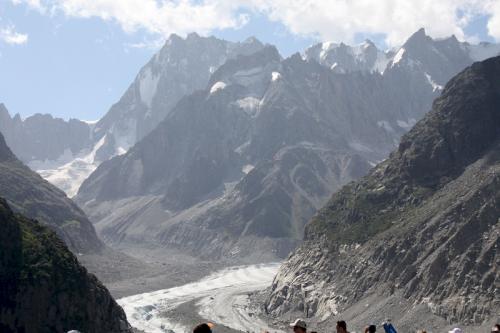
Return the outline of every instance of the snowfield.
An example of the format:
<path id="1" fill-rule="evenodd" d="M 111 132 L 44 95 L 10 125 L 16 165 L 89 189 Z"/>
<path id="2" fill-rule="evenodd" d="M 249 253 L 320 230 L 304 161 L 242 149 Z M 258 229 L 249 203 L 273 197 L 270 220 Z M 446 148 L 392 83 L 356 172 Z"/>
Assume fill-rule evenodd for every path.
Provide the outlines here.
<path id="1" fill-rule="evenodd" d="M 174 309 L 180 305 L 194 300 L 198 300 L 196 304 L 198 314 L 215 322 L 237 330 L 246 331 L 253 331 L 257 327 L 262 330 L 277 331 L 268 327 L 266 323 L 254 315 L 248 307 L 248 293 L 264 289 L 270 285 L 279 268 L 279 263 L 264 264 L 232 267 L 216 272 L 205 278 L 195 282 L 180 286 L 122 298 L 117 301 L 123 308 L 131 325 L 147 333 L 167 332 L 171 330 L 177 333 L 190 332 L 193 327 L 187 327 L 171 318 L 166 318 L 159 316 L 166 311 Z"/>

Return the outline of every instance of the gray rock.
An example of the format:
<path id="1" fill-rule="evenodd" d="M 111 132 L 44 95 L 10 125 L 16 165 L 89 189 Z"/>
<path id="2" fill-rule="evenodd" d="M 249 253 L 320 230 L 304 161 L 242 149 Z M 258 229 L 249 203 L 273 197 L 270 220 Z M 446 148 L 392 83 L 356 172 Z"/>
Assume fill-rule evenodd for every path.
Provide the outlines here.
<path id="1" fill-rule="evenodd" d="M 436 328 L 443 329 L 447 323 L 460 323 L 464 325 L 485 325 L 495 318 L 500 308 L 497 285 L 499 280 L 498 261 L 500 201 L 500 131 L 500 85 L 500 56 L 473 65 L 451 80 L 447 85 L 441 97 L 434 102 L 433 110 L 408 133 L 387 161 L 380 164 L 365 177 L 342 188 L 313 218 L 306 228 L 304 244 L 291 255 L 279 271 L 266 304 L 266 311 L 272 316 L 281 317 L 290 313 L 301 312 L 319 321 L 346 314 L 363 317 L 368 309 L 360 309 L 359 303 L 371 298 L 370 308 L 379 308 L 378 317 L 389 316 L 394 307 L 379 307 L 389 297 L 397 295 L 406 306 L 405 317 L 427 310 L 426 319 L 435 316 L 445 319 Z M 393 318 L 396 323 L 401 323 L 408 330 L 418 329 L 414 323 L 404 322 L 404 318 Z"/>

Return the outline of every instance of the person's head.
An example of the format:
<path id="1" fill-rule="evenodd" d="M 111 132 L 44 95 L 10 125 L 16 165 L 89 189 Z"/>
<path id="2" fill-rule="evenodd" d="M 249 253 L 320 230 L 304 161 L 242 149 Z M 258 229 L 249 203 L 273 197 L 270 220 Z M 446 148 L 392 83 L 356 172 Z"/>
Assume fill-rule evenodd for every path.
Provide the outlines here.
<path id="1" fill-rule="evenodd" d="M 370 326 L 366 326 L 365 331 L 365 333 L 375 333 L 376 331 L 376 326 L 374 325 L 368 325 Z"/>
<path id="2" fill-rule="evenodd" d="M 305 321 L 301 319 L 296 319 L 292 324 L 291 322 L 290 326 L 293 330 L 294 333 L 306 333 L 307 329 L 307 325 Z"/>
<path id="3" fill-rule="evenodd" d="M 493 333 L 498 332 L 500 332 L 500 324 L 495 324 L 492 328 L 491 332 Z"/>
<path id="4" fill-rule="evenodd" d="M 193 329 L 193 333 L 212 333 L 212 329 L 213 325 L 210 323 L 203 323 L 198 325 Z"/>
<path id="5" fill-rule="evenodd" d="M 338 321 L 337 324 L 336 328 L 338 333 L 346 333 L 347 331 L 347 325 L 345 321 L 341 320 L 342 321 Z"/>
<path id="6" fill-rule="evenodd" d="M 455 328 L 451 330 L 450 329 L 449 333 L 463 333 L 462 329 L 459 328 Z"/>

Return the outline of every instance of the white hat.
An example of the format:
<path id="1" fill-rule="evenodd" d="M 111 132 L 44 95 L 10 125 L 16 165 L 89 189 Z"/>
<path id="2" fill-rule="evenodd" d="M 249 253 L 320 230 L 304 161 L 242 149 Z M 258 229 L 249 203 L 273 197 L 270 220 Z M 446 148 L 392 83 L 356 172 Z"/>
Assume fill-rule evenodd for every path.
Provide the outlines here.
<path id="1" fill-rule="evenodd" d="M 305 321 L 301 319 L 296 319 L 292 324 L 291 322 L 290 327 L 298 327 L 304 329 L 304 330 L 307 329 L 307 325 Z"/>
<path id="2" fill-rule="evenodd" d="M 462 329 L 459 328 L 455 328 L 451 330 L 450 329 L 449 333 L 463 333 Z"/>

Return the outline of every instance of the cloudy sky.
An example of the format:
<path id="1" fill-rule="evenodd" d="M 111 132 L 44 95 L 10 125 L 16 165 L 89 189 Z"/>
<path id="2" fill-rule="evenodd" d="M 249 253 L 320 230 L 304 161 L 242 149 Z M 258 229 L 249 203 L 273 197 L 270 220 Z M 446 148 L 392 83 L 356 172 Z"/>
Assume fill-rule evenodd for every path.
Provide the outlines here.
<path id="1" fill-rule="evenodd" d="M 25 116 L 35 113 L 49 113 L 66 119 L 72 117 L 88 120 L 97 119 L 105 113 L 111 104 L 117 101 L 141 67 L 172 32 L 182 36 L 194 31 L 204 35 L 212 35 L 234 41 L 254 36 L 263 41 L 277 45 L 282 55 L 287 56 L 316 42 L 328 40 L 358 43 L 367 38 L 373 39 L 382 49 L 399 46 L 411 34 L 423 26 L 432 37 L 443 37 L 455 34 L 459 40 L 500 42 L 500 0 L 222 0 L 0 0 L 0 102 L 5 103 L 11 112 Z"/>

